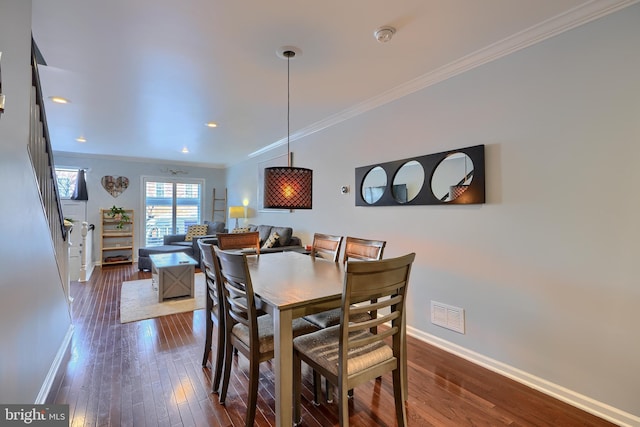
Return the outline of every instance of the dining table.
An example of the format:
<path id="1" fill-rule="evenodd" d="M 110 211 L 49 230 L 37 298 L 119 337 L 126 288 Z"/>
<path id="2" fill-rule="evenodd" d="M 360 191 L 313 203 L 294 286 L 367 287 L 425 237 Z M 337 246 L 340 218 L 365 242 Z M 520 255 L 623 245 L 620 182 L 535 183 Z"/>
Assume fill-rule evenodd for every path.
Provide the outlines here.
<path id="1" fill-rule="evenodd" d="M 274 323 L 274 352 L 275 402 L 276 426 L 293 426 L 293 344 L 292 323 L 293 319 L 341 306 L 344 270 L 343 263 L 332 262 L 293 251 L 246 256 L 254 291 L 261 301 L 263 310 L 272 315 Z"/>
<path id="2" fill-rule="evenodd" d="M 247 256 L 247 262 L 255 294 L 259 297 L 263 310 L 272 315 L 274 324 L 274 351 L 275 403 L 276 426 L 290 426 L 294 425 L 293 414 L 293 342 L 292 323 L 293 319 L 335 308 L 341 307 L 345 267 L 343 263 L 335 262 L 293 251 Z M 400 367 L 406 379 L 406 352 Z"/>

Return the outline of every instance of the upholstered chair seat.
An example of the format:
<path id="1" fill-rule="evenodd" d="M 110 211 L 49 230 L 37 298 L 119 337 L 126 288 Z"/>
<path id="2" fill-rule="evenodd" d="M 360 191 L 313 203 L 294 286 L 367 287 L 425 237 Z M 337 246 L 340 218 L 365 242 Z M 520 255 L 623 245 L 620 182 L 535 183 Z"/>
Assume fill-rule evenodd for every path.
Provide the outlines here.
<path id="1" fill-rule="evenodd" d="M 336 376 L 338 375 L 339 338 L 340 330 L 340 326 L 335 326 L 295 338 L 294 343 L 294 350 L 305 353 L 307 357 L 314 359 L 317 363 L 329 372 Z M 347 371 L 348 375 L 355 374 L 376 365 L 392 359 L 394 356 L 392 348 L 382 342 L 378 341 L 371 344 L 349 350 L 347 365 Z M 365 339 L 372 335 L 369 331 L 363 330 L 360 330 L 349 333 L 349 340 L 358 340 Z"/>
<path id="2" fill-rule="evenodd" d="M 274 351 L 274 341 L 273 318 L 271 315 L 268 314 L 257 317 L 258 331 L 259 353 L 269 353 Z M 292 324 L 294 337 L 312 332 L 317 331 L 317 327 L 301 318 L 293 320 Z M 250 332 L 248 326 L 238 323 L 233 326 L 231 334 L 248 347 L 250 344 Z"/>

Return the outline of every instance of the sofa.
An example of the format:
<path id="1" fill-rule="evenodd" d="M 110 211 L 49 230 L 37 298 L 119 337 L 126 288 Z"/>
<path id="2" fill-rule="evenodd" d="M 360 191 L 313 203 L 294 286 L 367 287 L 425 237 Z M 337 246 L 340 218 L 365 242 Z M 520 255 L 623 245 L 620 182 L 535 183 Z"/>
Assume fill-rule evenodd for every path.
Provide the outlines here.
<path id="1" fill-rule="evenodd" d="M 260 237 L 261 253 L 269 253 L 303 249 L 301 239 L 296 236 L 293 236 L 293 231 L 291 227 L 285 227 L 266 225 L 259 225 L 249 224 L 246 228 L 251 232 L 258 231 Z M 273 247 L 264 247 L 265 242 L 269 239 L 270 235 L 275 232 L 279 237 Z"/>
<path id="2" fill-rule="evenodd" d="M 156 246 L 141 248 L 138 251 L 138 267 L 140 271 L 147 270 L 151 270 L 151 260 L 149 255 L 167 253 L 184 252 L 195 260 L 200 264 L 200 251 L 198 245 L 198 240 L 205 238 L 215 238 L 216 233 L 225 231 L 225 222 L 216 222 L 204 221 L 204 225 L 196 227 L 203 229 L 202 233 L 194 236 L 190 236 L 189 240 L 186 240 L 189 233 L 173 234 L 163 236 L 163 246 Z M 206 224 L 206 229 L 203 228 Z"/>
<path id="3" fill-rule="evenodd" d="M 256 225 L 250 224 L 250 225 L 232 230 L 231 233 L 254 232 L 259 232 L 260 242 L 260 253 L 265 254 L 288 251 L 305 251 L 300 238 L 292 235 L 292 228 L 267 225 Z M 273 232 L 277 233 L 279 237 L 274 245 L 270 247 L 266 243 Z M 204 237 L 200 240 L 208 244 L 217 245 L 217 238 Z M 253 253 L 253 250 L 248 249 L 246 253 Z"/>
<path id="4" fill-rule="evenodd" d="M 205 235 L 199 235 L 195 237 L 190 241 L 185 241 L 186 233 L 181 234 L 165 235 L 162 246 L 157 246 L 144 248 L 140 248 L 138 252 L 138 267 L 140 271 L 145 270 L 151 270 L 151 261 L 148 255 L 166 253 L 183 252 L 190 256 L 199 263 L 201 256 L 198 244 L 199 239 L 210 244 L 218 244 L 215 235 L 219 232 L 225 232 L 224 223 L 218 222 L 211 222 L 205 221 L 208 227 Z M 252 231 L 258 231 L 260 236 L 261 254 L 297 250 L 303 250 L 301 239 L 292 235 L 293 231 L 291 227 L 284 227 L 268 225 L 258 225 L 250 224 L 246 227 L 233 230 L 232 232 Z M 273 247 L 265 247 L 263 246 L 273 232 L 277 233 L 279 237 Z"/>

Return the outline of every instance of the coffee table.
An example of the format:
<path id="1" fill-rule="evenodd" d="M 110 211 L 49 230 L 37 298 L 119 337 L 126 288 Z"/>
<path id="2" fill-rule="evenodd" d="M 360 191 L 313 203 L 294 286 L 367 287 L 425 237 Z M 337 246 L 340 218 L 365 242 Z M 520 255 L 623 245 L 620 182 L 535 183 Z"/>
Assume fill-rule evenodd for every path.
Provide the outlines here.
<path id="1" fill-rule="evenodd" d="M 152 263 L 152 284 L 158 288 L 158 301 L 163 303 L 164 299 L 188 296 L 194 297 L 194 279 L 195 267 L 198 263 L 189 256 L 181 252 L 176 253 L 160 254 L 153 254 L 149 256 Z"/>

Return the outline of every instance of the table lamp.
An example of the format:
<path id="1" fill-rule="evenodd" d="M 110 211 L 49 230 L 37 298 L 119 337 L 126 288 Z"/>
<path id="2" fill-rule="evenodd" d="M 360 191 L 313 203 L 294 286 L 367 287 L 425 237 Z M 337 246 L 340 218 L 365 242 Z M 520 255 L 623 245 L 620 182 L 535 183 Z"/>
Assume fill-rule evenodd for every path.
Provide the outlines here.
<path id="1" fill-rule="evenodd" d="M 242 206 L 230 206 L 229 209 L 229 217 L 233 219 L 234 217 L 235 219 L 235 227 L 233 228 L 238 228 L 238 218 L 244 218 L 246 217 L 245 212 L 245 208 Z"/>

